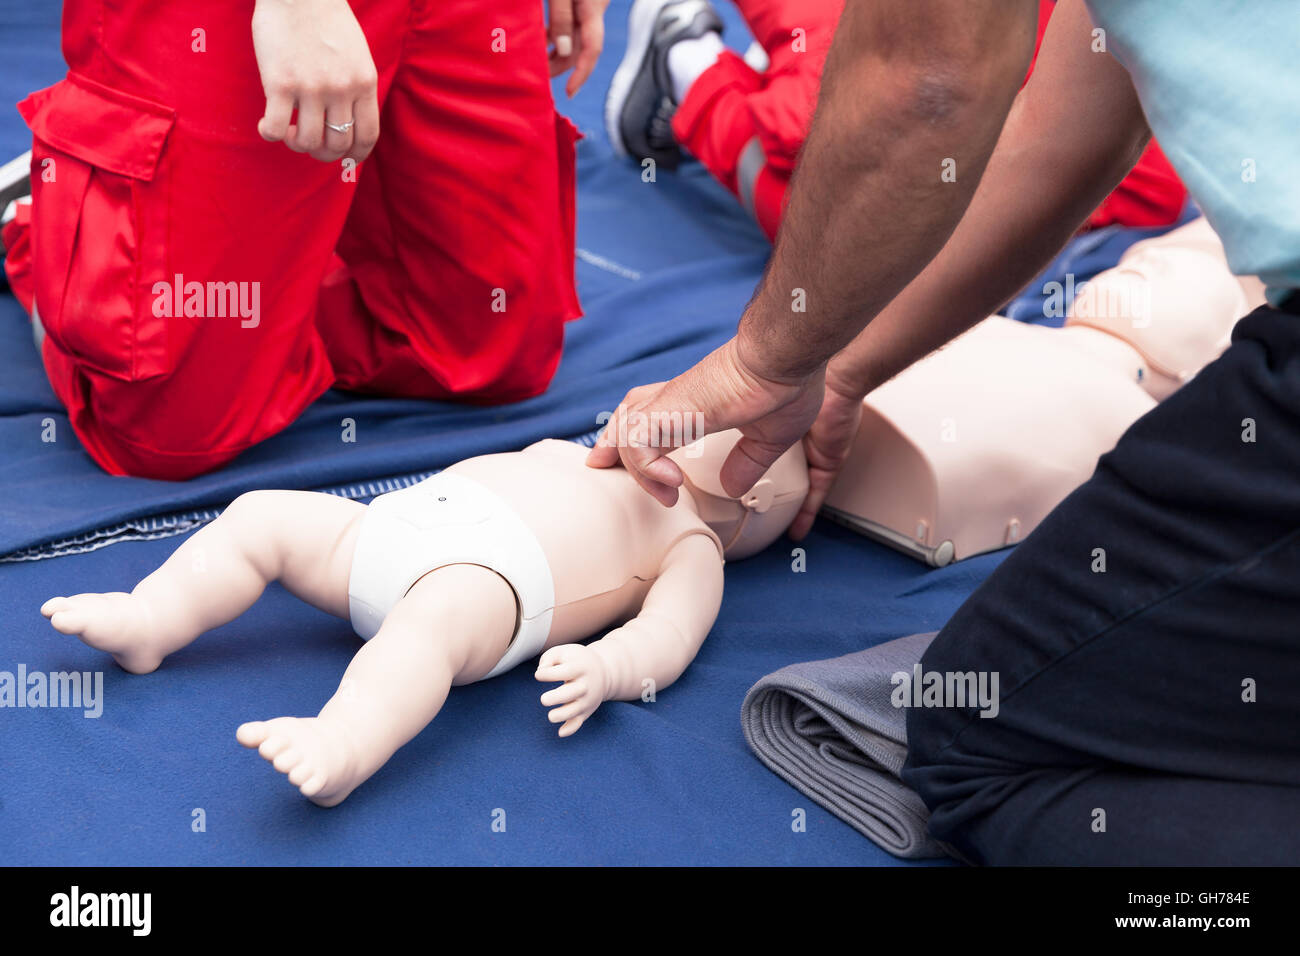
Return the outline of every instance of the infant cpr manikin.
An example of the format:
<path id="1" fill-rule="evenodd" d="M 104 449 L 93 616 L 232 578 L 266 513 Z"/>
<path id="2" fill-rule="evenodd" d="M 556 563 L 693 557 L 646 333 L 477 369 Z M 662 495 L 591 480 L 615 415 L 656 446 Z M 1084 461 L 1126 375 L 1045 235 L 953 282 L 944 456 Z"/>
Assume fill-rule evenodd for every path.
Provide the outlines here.
<path id="1" fill-rule="evenodd" d="M 729 430 L 671 453 L 687 479 L 676 504 L 667 509 L 639 488 L 625 470 L 587 468 L 586 448 L 570 442 L 543 440 L 519 452 L 469 458 L 410 488 L 378 497 L 369 506 L 323 493 L 259 490 L 242 496 L 131 591 L 52 598 L 41 609 L 55 628 L 110 654 L 129 672 L 150 673 L 168 655 L 249 608 L 273 579 L 304 601 L 350 621 L 365 642 L 345 672 L 338 690 L 315 718 L 283 717 L 240 725 L 236 738 L 259 752 L 308 797 L 325 807 L 340 803 L 437 715 L 451 687 L 491 677 L 541 653 L 536 679 L 561 684 L 541 696 L 562 737 L 574 733 L 604 700 L 639 700 L 647 687 L 658 692 L 680 677 L 710 631 L 721 604 L 724 559 L 744 558 L 774 541 L 792 522 L 808 489 L 802 447 L 791 448 L 746 495 L 732 499 L 722 491 L 716 476 L 740 433 Z"/>
<path id="2" fill-rule="evenodd" d="M 1034 326 L 1000 317 L 990 318 L 865 397 L 858 439 L 823 509 L 830 518 L 936 566 L 1017 543 L 1094 470 L 1098 457 L 1111 448 L 1129 425 L 1226 349 L 1234 322 L 1263 301 L 1262 287 L 1255 278 L 1238 279 L 1229 273 L 1220 241 L 1202 218 L 1183 227 L 1131 247 L 1114 269 L 1103 272 L 1079 291 L 1063 329 Z"/>

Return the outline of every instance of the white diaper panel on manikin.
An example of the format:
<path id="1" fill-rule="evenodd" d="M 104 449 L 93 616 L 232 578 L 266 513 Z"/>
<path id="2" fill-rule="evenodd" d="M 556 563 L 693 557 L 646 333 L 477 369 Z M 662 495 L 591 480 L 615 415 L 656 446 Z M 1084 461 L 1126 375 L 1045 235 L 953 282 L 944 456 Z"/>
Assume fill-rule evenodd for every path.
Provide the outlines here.
<path id="1" fill-rule="evenodd" d="M 374 636 L 393 607 L 429 571 L 451 564 L 477 564 L 500 574 L 514 590 L 519 607 L 519 618 L 512 644 L 487 677 L 494 676 L 541 652 L 549 632 L 554 604 L 554 586 L 548 562 L 534 534 L 502 498 L 479 482 L 445 471 L 409 488 L 378 496 L 369 505 L 358 534 L 349 581 L 349 613 L 354 630 L 366 641 Z"/>

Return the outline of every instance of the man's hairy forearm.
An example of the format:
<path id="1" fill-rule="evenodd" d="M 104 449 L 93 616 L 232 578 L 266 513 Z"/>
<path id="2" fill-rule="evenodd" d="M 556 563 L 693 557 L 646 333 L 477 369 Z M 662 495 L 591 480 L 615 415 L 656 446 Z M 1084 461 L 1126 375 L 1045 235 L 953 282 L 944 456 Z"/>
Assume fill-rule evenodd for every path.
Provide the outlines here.
<path id="1" fill-rule="evenodd" d="M 1131 169 L 1150 135 L 1129 80 L 1117 63 L 1090 50 L 1091 25 L 1082 6 L 1072 2 L 1055 13 L 1035 75 L 1018 97 L 969 209 L 940 254 L 831 363 L 828 382 L 840 392 L 864 395 L 998 309 L 1046 266 L 1094 209 Z"/>
<path id="2" fill-rule="evenodd" d="M 1105 179 L 1066 184 L 1060 181 L 1064 164 L 1052 161 L 1053 148 L 1041 141 L 1025 150 L 995 155 L 969 211 L 945 247 L 932 263 L 831 362 L 832 381 L 838 389 L 864 395 L 997 310 L 1052 260 L 1095 207 L 1124 176 L 1141 151 L 1118 155 Z M 1067 191 L 1024 189 L 1024 183 L 1041 182 L 1049 176 Z M 1008 123 L 1007 136 L 1017 135 L 1012 123 Z"/>
<path id="3" fill-rule="evenodd" d="M 769 378 L 789 381 L 813 373 L 850 340 L 942 248 L 970 201 L 1032 53 L 1035 25 L 1032 2 L 1021 0 L 918 0 L 905 4 L 881 0 L 848 0 L 827 62 L 816 115 L 792 183 L 780 234 L 766 274 L 741 322 L 738 346 L 747 365 Z"/>

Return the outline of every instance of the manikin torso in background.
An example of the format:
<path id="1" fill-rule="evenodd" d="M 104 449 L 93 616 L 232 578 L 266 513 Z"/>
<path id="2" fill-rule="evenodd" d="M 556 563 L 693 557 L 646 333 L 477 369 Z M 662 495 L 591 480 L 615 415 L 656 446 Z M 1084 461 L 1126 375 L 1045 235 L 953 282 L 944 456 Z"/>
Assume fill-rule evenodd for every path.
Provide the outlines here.
<path id="1" fill-rule="evenodd" d="M 993 316 L 866 396 L 858 437 L 825 504 L 831 518 L 936 566 L 1017 543 L 1094 470 L 1099 456 L 1113 447 L 1125 429 L 1227 348 L 1235 321 L 1263 301 L 1262 285 L 1254 278 L 1238 278 L 1229 271 L 1219 239 L 1204 219 L 1132 245 L 1117 265 L 1088 282 L 1074 300 L 1063 329 L 1047 328 Z"/>
<path id="2" fill-rule="evenodd" d="M 532 444 L 520 452 L 478 456 L 451 465 L 445 470 L 477 481 L 504 498 L 535 535 L 549 563 L 555 588 L 555 607 L 547 647 L 579 641 L 637 615 L 668 551 L 687 534 L 703 534 L 718 542 L 717 536 L 700 518 L 691 495 L 683 488 L 674 507 L 666 508 L 638 486 L 622 467 L 595 469 L 584 464 L 588 449 L 572 442 L 549 439 Z M 718 544 L 719 563 L 723 552 Z"/>

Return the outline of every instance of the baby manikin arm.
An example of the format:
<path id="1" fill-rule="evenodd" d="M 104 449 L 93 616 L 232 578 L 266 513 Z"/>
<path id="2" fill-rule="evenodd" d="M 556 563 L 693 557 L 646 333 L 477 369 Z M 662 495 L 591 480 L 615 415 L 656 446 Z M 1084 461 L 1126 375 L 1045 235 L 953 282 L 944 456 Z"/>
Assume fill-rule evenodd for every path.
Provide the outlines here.
<path id="1" fill-rule="evenodd" d="M 639 700 L 647 691 L 656 692 L 674 682 L 694 659 L 717 618 L 723 591 L 723 565 L 714 542 L 704 534 L 692 534 L 678 542 L 668 555 L 637 616 L 589 646 L 603 661 L 607 679 L 605 700 Z"/>
<path id="2" fill-rule="evenodd" d="M 574 734 L 604 700 L 647 699 L 677 679 L 694 658 L 715 621 L 720 606 L 723 585 L 722 562 L 713 540 L 702 534 L 692 534 L 678 542 L 667 555 L 637 617 L 588 645 L 570 644 L 552 647 L 542 655 L 535 676 L 541 682 L 564 682 L 541 696 L 541 703 L 550 709 L 548 720 L 560 724 L 559 737 Z"/>

